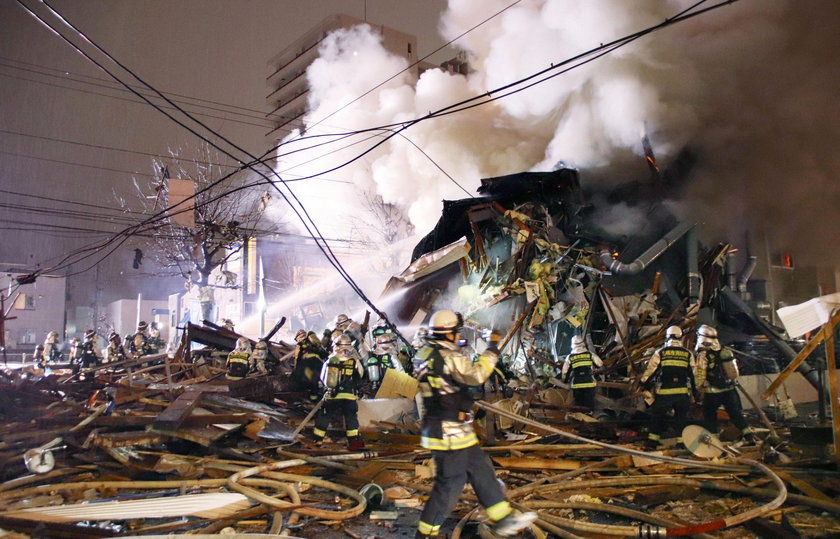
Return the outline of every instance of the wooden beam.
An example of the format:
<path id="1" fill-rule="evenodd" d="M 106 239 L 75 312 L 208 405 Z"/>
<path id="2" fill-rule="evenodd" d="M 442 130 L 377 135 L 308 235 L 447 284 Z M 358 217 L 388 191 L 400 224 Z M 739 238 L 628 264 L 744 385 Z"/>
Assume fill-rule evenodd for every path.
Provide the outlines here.
<path id="1" fill-rule="evenodd" d="M 772 471 L 782 479 L 798 489 L 804 494 L 810 497 L 826 501 L 833 502 L 834 500 L 818 489 L 812 486 L 809 482 L 796 478 L 784 471 L 774 467 Z"/>
<path id="2" fill-rule="evenodd" d="M 834 328 L 840 321 L 840 309 L 831 316 L 829 320 L 823 327 L 806 345 L 789 364 L 777 377 L 760 397 L 766 401 L 775 391 L 799 366 L 816 348 L 820 344 L 824 341 L 827 335 L 833 335 Z"/>
<path id="3" fill-rule="evenodd" d="M 840 388 L 838 384 L 837 366 L 836 361 L 834 341 L 834 325 L 824 327 L 824 338 L 826 354 L 829 385 L 829 391 L 832 415 L 833 436 L 834 448 L 834 460 L 840 459 L 840 399 Z"/>
<path id="4" fill-rule="evenodd" d="M 526 457 L 522 458 L 512 457 L 492 457 L 492 460 L 497 463 L 500 467 L 508 469 L 533 470 L 575 470 L 581 467 L 580 462 L 566 459 L 552 458 L 542 458 Z"/>
<path id="5" fill-rule="evenodd" d="M 168 433 L 171 433 L 177 430 L 191 413 L 200 400 L 203 394 L 203 391 L 187 390 L 179 396 L 159 415 L 152 425 L 152 430 Z"/>

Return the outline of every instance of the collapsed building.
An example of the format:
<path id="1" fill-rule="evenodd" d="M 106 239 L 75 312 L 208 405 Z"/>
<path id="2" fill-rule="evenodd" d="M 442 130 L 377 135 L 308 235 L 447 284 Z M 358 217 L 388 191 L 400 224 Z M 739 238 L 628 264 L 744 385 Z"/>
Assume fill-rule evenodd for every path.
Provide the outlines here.
<path id="1" fill-rule="evenodd" d="M 391 313 L 401 324 L 420 324 L 434 308 L 455 308 L 481 327 L 490 327 L 506 333 L 511 366 L 520 373 L 535 378 L 539 366 L 559 367 L 561 357 L 567 353 L 573 333 L 584 334 L 607 363 L 605 372 L 629 375 L 641 365 L 645 352 L 660 344 L 667 326 L 677 324 L 685 329 L 705 324 L 718 326 L 723 343 L 737 350 L 743 374 L 775 374 L 791 362 L 801 344 L 785 339 L 784 330 L 770 324 L 750 305 L 747 285 L 757 260 L 749 255 L 743 268 L 734 268 L 734 251 L 729 243 L 703 247 L 698 240 L 698 225 L 679 221 L 661 199 L 650 198 L 639 185 L 623 186 L 606 198 L 626 199 L 629 194 L 646 208 L 646 221 L 630 235 L 611 233 L 587 200 L 576 170 L 562 169 L 550 172 L 528 172 L 481 180 L 480 197 L 444 202 L 442 216 L 433 230 L 415 246 L 411 265 L 387 284 L 385 295 L 399 291 L 404 295 Z M 799 368 L 814 388 L 821 388 L 815 369 L 806 362 Z"/>

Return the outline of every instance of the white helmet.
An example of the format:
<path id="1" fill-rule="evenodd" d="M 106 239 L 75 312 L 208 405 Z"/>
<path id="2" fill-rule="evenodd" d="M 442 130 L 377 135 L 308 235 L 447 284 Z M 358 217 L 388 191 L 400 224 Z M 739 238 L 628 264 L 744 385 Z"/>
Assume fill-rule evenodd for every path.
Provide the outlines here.
<path id="1" fill-rule="evenodd" d="M 717 330 L 713 327 L 705 324 L 699 327 L 697 331 L 698 337 L 702 337 L 714 339 L 718 338 Z"/>
<path id="2" fill-rule="evenodd" d="M 429 329 L 430 333 L 436 336 L 442 336 L 450 333 L 459 331 L 463 323 L 463 320 L 461 314 L 448 310 L 442 310 L 434 313 L 429 322 Z"/>
<path id="3" fill-rule="evenodd" d="M 571 340 L 571 349 L 573 353 L 577 353 L 582 352 L 586 350 L 586 345 L 584 337 L 579 335 L 574 335 Z"/>
<path id="4" fill-rule="evenodd" d="M 265 350 L 267 349 L 267 345 L 265 341 L 263 340 L 258 340 L 254 347 L 255 350 Z"/>
<path id="5" fill-rule="evenodd" d="M 683 335 L 682 330 L 679 326 L 669 326 L 666 331 L 666 339 L 670 340 L 673 339 L 681 339 Z"/>
<path id="6" fill-rule="evenodd" d="M 424 326 L 420 326 L 416 331 L 412 341 L 412 347 L 416 348 L 420 348 L 424 345 L 429 333 L 428 328 Z"/>
<path id="7" fill-rule="evenodd" d="M 337 328 L 344 329 L 344 328 L 350 321 L 349 317 L 345 314 L 338 314 L 335 320 L 335 327 Z"/>
<path id="8" fill-rule="evenodd" d="M 251 353 L 251 348 L 250 341 L 244 337 L 239 337 L 236 342 L 236 351 L 240 352 L 244 352 Z"/>
<path id="9" fill-rule="evenodd" d="M 697 349 L 710 348 L 714 350 L 719 350 L 720 348 L 717 331 L 714 327 L 707 325 L 701 325 L 697 331 L 697 340 L 696 347 Z"/>

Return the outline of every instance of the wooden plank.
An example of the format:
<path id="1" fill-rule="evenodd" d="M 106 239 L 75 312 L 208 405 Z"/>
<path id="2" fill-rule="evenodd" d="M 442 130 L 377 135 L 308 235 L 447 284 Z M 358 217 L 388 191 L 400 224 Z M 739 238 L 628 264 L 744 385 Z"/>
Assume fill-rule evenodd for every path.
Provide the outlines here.
<path id="1" fill-rule="evenodd" d="M 807 496 L 825 501 L 833 502 L 834 500 L 818 489 L 813 486 L 808 482 L 794 477 L 784 471 L 774 467 L 773 470 L 779 477 L 790 484 L 795 487 Z"/>
<path id="2" fill-rule="evenodd" d="M 762 400 L 767 400 L 775 391 L 799 366 L 816 348 L 820 344 L 825 340 L 827 335 L 833 335 L 833 329 L 840 321 L 840 309 L 833 314 L 829 320 L 823 327 L 806 345 L 789 364 L 776 378 L 761 396 Z"/>
<path id="3" fill-rule="evenodd" d="M 152 425 L 152 429 L 156 431 L 167 432 L 172 432 L 177 430 L 191 413 L 200 400 L 203 394 L 203 391 L 188 390 L 183 393 L 177 398 L 160 414 Z"/>
<path id="4" fill-rule="evenodd" d="M 840 388 L 838 385 L 838 380 L 834 341 L 834 326 L 830 322 L 824 327 L 825 335 L 825 345 L 829 385 L 829 391 L 832 414 L 833 437 L 834 447 L 834 460 L 840 459 L 840 399 Z"/>
<path id="5" fill-rule="evenodd" d="M 542 459 L 531 457 L 522 458 L 508 457 L 492 457 L 493 461 L 503 468 L 513 469 L 534 470 L 575 470 L 581 467 L 581 462 L 564 459 Z"/>
<path id="6" fill-rule="evenodd" d="M 142 431 L 130 431 L 126 432 L 96 434 L 93 436 L 90 443 L 95 446 L 102 447 L 125 447 L 141 445 L 152 445 L 165 442 L 168 437 L 157 433 Z"/>
<path id="7" fill-rule="evenodd" d="M 194 442 L 206 447 L 210 446 L 217 441 L 233 431 L 215 427 L 189 427 L 187 428 L 181 428 L 176 431 L 169 433 L 170 436 Z"/>
<path id="8" fill-rule="evenodd" d="M 251 502 L 244 495 L 236 493 L 211 493 L 136 500 L 126 500 L 92 503 L 85 503 L 23 509 L 0 513 L 0 517 L 51 522 L 69 522 L 91 520 L 121 520 L 143 518 L 179 517 L 188 515 L 212 519 L 222 518 L 248 508 Z"/>

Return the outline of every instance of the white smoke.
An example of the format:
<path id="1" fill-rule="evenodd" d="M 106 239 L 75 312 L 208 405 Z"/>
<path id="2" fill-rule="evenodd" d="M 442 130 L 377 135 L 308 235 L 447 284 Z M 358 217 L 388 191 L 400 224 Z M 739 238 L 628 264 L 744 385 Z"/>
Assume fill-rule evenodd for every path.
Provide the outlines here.
<path id="1" fill-rule="evenodd" d="M 772 230 L 779 246 L 796 243 L 800 251 L 806 250 L 802 237 L 831 243 L 840 189 L 840 160 L 832 146 L 838 138 L 838 104 L 834 96 L 840 75 L 834 55 L 840 3 L 742 0 L 645 37 L 581 67 L 490 104 L 417 124 L 395 137 L 359 159 L 325 177 L 350 183 L 298 182 L 295 188 L 321 224 L 339 233 L 344 219 L 359 212 L 355 193 L 373 188 L 385 201 L 401 207 L 421 235 L 440 217 L 441 200 L 467 197 L 459 185 L 473 194 L 481 178 L 529 170 L 552 170 L 560 163 L 581 169 L 584 181 L 593 181 L 587 170 L 608 167 L 617 171 L 609 177 L 619 181 L 634 179 L 625 172 L 644 164 L 640 136 L 646 124 L 659 165 L 666 167 L 680 149 L 691 148 L 698 159 L 682 207 L 686 215 L 724 231 L 735 219 L 754 228 L 776 226 L 780 214 L 787 217 L 784 231 Z M 590 49 L 662 21 L 694 3 L 689 1 L 629 0 L 523 0 L 455 42 L 467 55 L 474 71 L 467 77 L 430 69 L 415 82 L 407 72 L 391 78 L 408 66 L 404 60 L 385 51 L 377 34 L 366 25 L 333 33 L 320 48 L 320 59 L 309 68 L 310 93 L 306 135 L 343 132 L 405 121 L 518 80 Z M 288 179 L 329 171 L 368 149 L 382 132 L 355 137 L 282 158 L 277 169 Z M 444 39 L 453 39 L 512 3 L 508 0 L 451 0 L 439 26 Z M 324 140 L 315 138 L 283 147 L 285 151 Z M 818 227 L 814 215 L 830 222 Z"/>

